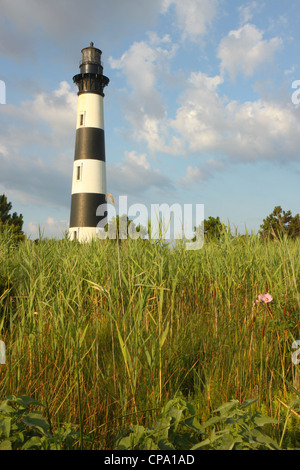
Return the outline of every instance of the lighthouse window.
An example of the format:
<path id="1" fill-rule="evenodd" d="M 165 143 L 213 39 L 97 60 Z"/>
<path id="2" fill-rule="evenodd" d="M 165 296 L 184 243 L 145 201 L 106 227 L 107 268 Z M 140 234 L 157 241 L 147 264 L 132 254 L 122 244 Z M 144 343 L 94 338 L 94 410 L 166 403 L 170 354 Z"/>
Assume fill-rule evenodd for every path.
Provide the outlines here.
<path id="1" fill-rule="evenodd" d="M 80 126 L 84 126 L 85 124 L 85 113 L 81 113 L 80 116 Z"/>

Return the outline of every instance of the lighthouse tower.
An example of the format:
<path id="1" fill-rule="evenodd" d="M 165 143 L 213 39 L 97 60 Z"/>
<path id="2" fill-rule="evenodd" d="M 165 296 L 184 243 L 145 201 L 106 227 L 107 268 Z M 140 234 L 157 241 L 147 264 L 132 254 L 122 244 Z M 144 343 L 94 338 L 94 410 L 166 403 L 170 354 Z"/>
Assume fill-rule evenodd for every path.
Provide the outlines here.
<path id="1" fill-rule="evenodd" d="M 103 103 L 104 94 L 102 89 L 109 84 L 109 79 L 103 75 L 103 67 L 101 63 L 101 51 L 91 42 L 89 47 L 82 49 L 82 59 L 80 63 L 80 73 L 74 76 L 73 80 L 78 87 L 78 104 L 75 148 L 73 169 L 72 190 L 69 232 L 70 240 L 89 241 L 96 237 L 99 229 L 104 223 L 106 214 L 106 176 L 105 149 Z"/>

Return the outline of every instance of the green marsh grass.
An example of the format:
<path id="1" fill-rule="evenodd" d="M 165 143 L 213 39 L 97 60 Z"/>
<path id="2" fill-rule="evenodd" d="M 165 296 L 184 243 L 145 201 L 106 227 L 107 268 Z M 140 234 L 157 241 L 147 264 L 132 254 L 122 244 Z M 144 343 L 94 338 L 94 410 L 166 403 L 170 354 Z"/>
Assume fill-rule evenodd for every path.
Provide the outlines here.
<path id="1" fill-rule="evenodd" d="M 206 419 L 211 411 L 230 399 L 245 400 L 258 397 L 257 405 L 276 418 L 284 411 L 276 398 L 287 404 L 293 397 L 292 385 L 296 383 L 299 372 L 291 360 L 293 339 L 299 339 L 300 301 L 299 294 L 300 264 L 300 242 L 285 240 L 265 242 L 253 235 L 232 237 L 226 233 L 221 242 L 208 242 L 200 251 L 186 251 L 182 242 L 172 249 L 160 243 L 151 243 L 140 240 L 99 241 L 88 244 L 50 239 L 41 240 L 36 243 L 27 240 L 15 246 L 10 234 L 2 233 L 0 243 L 0 339 L 6 342 L 7 364 L 0 366 L 0 398 L 10 395 L 28 395 L 45 404 L 48 418 L 53 428 L 64 422 L 76 423 L 81 434 L 90 435 L 92 448 L 99 449 L 111 448 L 119 431 L 133 424 L 147 425 L 155 420 L 162 406 L 170 399 L 181 394 L 193 402 L 200 419 Z M 263 303 L 256 303 L 258 294 L 270 292 L 274 299 L 270 304 L 271 314 Z M 285 436 L 290 427 L 286 421 Z M 295 435 L 299 437 L 299 426 Z"/>

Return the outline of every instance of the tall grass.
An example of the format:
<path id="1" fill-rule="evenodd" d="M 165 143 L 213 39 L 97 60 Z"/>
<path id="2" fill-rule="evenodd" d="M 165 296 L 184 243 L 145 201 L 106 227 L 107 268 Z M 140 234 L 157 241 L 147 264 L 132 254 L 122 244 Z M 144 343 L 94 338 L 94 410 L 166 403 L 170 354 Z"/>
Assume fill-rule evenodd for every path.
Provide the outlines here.
<path id="1" fill-rule="evenodd" d="M 206 418 L 212 409 L 231 399 L 245 400 L 252 397 L 259 397 L 258 404 L 275 417 L 282 411 L 278 398 L 286 404 L 293 390 L 288 384 L 297 385 L 297 367 L 291 361 L 293 339 L 299 339 L 300 301 L 299 295 L 300 263 L 300 242 L 285 240 L 264 242 L 253 235 L 244 237 L 225 235 L 221 243 L 207 242 L 200 251 L 186 251 L 182 242 L 173 248 L 139 240 L 105 241 L 82 244 L 65 240 L 41 240 L 36 243 L 27 240 L 15 246 L 10 235 L 2 232 L 0 243 L 0 337 L 6 344 L 7 364 L 0 367 L 0 398 L 9 395 L 28 395 L 47 405 L 47 414 L 53 427 L 64 421 L 77 423 L 81 432 L 90 435 L 94 448 L 111 448 L 118 431 L 133 422 L 146 423 L 153 420 L 165 401 L 181 393 L 193 401 L 200 417 Z M 273 299 L 270 313 L 264 304 L 255 303 L 259 293 L 271 292 Z"/>

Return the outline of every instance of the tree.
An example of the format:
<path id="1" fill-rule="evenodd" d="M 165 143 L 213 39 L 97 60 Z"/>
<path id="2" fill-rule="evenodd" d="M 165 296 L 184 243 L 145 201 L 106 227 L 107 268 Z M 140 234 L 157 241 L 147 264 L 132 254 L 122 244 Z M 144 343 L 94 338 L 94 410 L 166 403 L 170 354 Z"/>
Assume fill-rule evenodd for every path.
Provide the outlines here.
<path id="1" fill-rule="evenodd" d="M 214 217 L 209 216 L 209 218 L 204 220 L 204 235 L 209 239 L 219 239 L 223 231 L 226 230 L 226 226 L 220 221 L 219 217 L 214 218 Z"/>
<path id="2" fill-rule="evenodd" d="M 142 225 L 135 226 L 134 222 L 132 221 L 125 214 L 121 216 L 118 215 L 114 218 L 106 225 L 104 230 L 108 233 L 109 238 L 116 239 L 139 238 L 144 239 L 147 235 L 147 230 Z"/>
<path id="3" fill-rule="evenodd" d="M 300 218 L 298 213 L 293 217 L 290 210 L 286 212 L 282 210 L 281 206 L 276 206 L 271 214 L 264 219 L 262 224 L 261 224 L 259 233 L 261 237 L 269 239 L 274 239 L 279 238 L 285 235 L 291 238 L 295 238 L 300 236 Z"/>
<path id="4" fill-rule="evenodd" d="M 204 236 L 206 240 L 219 240 L 221 236 L 221 235 L 224 231 L 228 231 L 226 225 L 221 222 L 219 217 L 214 218 L 216 217 L 209 216 L 208 219 L 204 219 Z M 193 241 L 197 240 L 195 236 L 192 240 Z M 194 227 L 194 231 L 196 231 L 196 227 Z"/>
<path id="5" fill-rule="evenodd" d="M 0 195 L 0 231 L 3 226 L 8 226 L 11 230 L 17 240 L 24 240 L 24 234 L 22 230 L 23 224 L 23 218 L 22 214 L 18 215 L 15 211 L 13 214 L 9 214 L 12 208 L 12 203 L 7 201 L 7 198 L 4 193 L 3 195 Z"/>

